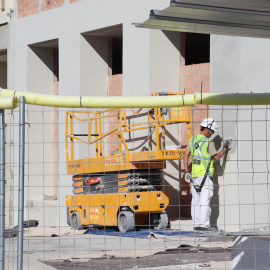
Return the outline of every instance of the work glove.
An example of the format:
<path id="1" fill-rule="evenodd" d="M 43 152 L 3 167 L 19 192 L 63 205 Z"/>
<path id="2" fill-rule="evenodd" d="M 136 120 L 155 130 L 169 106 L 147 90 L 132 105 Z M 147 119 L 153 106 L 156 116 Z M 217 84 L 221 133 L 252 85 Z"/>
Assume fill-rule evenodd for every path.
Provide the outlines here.
<path id="1" fill-rule="evenodd" d="M 185 180 L 187 183 L 191 183 L 190 182 L 192 178 L 192 177 L 190 172 L 186 172 L 185 175 Z"/>
<path id="2" fill-rule="evenodd" d="M 230 148 L 232 140 L 233 139 L 229 138 L 225 140 L 223 147 L 224 148 L 228 150 L 230 150 Z"/>

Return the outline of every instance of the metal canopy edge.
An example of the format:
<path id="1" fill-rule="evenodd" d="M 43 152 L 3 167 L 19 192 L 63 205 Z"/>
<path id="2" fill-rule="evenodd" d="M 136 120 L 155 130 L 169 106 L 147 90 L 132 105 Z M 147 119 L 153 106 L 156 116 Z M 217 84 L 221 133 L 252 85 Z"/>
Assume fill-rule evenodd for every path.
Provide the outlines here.
<path id="1" fill-rule="evenodd" d="M 270 12 L 270 7 L 269 0 L 171 0 L 169 5 L 173 6 L 181 4 L 203 5 L 208 6 L 226 8 L 242 10 L 250 10 L 257 11 Z"/>
<path id="2" fill-rule="evenodd" d="M 217 30 L 216 25 L 209 25 L 194 23 L 174 22 L 174 24 L 172 23 L 164 23 L 164 21 L 156 20 L 149 20 L 143 24 L 144 25 L 140 24 L 136 27 L 145 28 L 156 29 L 160 30 L 169 31 L 188 32 L 192 33 L 213 34 L 219 35 L 240 36 L 244 37 L 265 38 L 269 38 L 269 30 L 262 30 L 258 31 L 257 29 L 252 29 L 247 33 L 243 33 L 243 28 L 236 28 L 232 29 L 227 27 L 221 26 L 219 26 Z"/>
<path id="3" fill-rule="evenodd" d="M 246 5 L 244 7 L 240 5 L 244 0 L 234 0 L 234 8 L 227 6 L 232 1 L 214 0 L 188 0 L 179 1 L 171 0 L 171 6 L 160 11 L 151 9 L 149 19 L 135 27 L 157 29 L 171 31 L 190 32 L 208 34 L 212 34 L 238 36 L 264 38 L 270 38 L 270 1 L 260 0 L 256 1 L 256 7 L 254 10 L 254 0 L 245 0 Z M 216 5 L 220 2 L 220 6 Z M 247 7 L 251 8 L 248 11 Z"/>

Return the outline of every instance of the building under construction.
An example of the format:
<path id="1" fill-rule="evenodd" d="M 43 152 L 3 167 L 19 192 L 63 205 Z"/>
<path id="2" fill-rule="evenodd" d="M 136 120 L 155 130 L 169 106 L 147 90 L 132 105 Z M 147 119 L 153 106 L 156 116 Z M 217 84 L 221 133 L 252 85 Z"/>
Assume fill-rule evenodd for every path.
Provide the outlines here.
<path id="1" fill-rule="evenodd" d="M 250 33 L 244 32 L 245 14 L 250 14 L 249 20 L 257 18 L 263 26 L 264 20 L 260 18 L 261 12 L 269 12 L 270 8 L 249 5 L 240 8 L 236 1 L 231 8 L 237 10 L 241 19 L 235 20 L 220 33 L 216 29 L 196 31 L 192 28 L 183 29 L 170 26 L 171 17 L 178 17 L 182 14 L 192 14 L 192 8 L 198 11 L 200 7 L 196 1 L 192 1 L 193 6 L 185 5 L 187 1 L 152 0 L 123 1 L 61 0 L 56 1 L 10 0 L 2 0 L 0 15 L 0 86 L 5 89 L 55 95 L 84 96 L 151 96 L 154 92 L 164 96 L 171 92 L 192 93 L 253 93 L 269 91 L 270 55 L 267 50 L 270 41 L 266 38 L 267 25 Z M 176 121 L 175 125 L 168 125 L 165 132 L 160 131 L 160 139 L 165 138 L 167 147 L 183 150 L 188 143 L 189 135 L 197 134 L 201 120 L 208 116 L 215 118 L 221 128 L 215 135 L 216 148 L 219 148 L 225 138 L 231 137 L 234 142 L 228 156 L 216 165 L 216 174 L 214 179 L 215 191 L 211 204 L 212 212 L 211 222 L 214 226 L 230 231 L 263 227 L 269 224 L 270 216 L 268 183 L 269 179 L 268 108 L 264 107 L 216 106 L 196 105 L 190 109 L 190 130 L 186 121 Z M 66 111 L 61 109 L 48 109 L 37 108 L 29 109 L 28 118 L 29 125 L 27 139 L 28 184 L 29 188 L 26 198 L 27 217 L 39 220 L 41 224 L 48 226 L 59 225 L 65 226 L 67 221 L 66 208 L 66 196 L 73 194 L 72 177 L 81 173 L 67 173 L 66 160 Z M 180 157 L 168 159 L 161 172 L 161 184 L 168 192 L 169 204 L 166 210 L 171 223 L 190 218 L 190 206 L 191 196 L 189 186 L 183 179 L 183 166 Z M 17 182 L 12 165 L 6 172 L 6 205 L 10 206 L 6 219 L 6 226 L 14 226 L 17 222 L 16 209 L 12 207 L 17 204 L 16 188 Z M 120 155 L 119 142 L 119 134 L 114 133 L 108 140 L 104 139 L 102 156 Z M 74 154 L 79 159 L 88 158 L 96 152 L 79 145 Z M 113 130 L 117 128 L 119 116 L 109 112 L 111 120 L 99 125 L 106 125 L 105 130 Z M 142 133 L 137 138 L 129 137 L 128 145 L 138 146 L 149 134 Z M 12 145 L 16 137 L 12 128 L 7 128 L 7 145 Z M 218 7 L 212 3 L 212 9 L 220 15 L 228 11 L 225 3 Z M 82 123 L 71 135 L 83 140 L 84 128 Z M 135 110 L 130 114 L 126 125 L 138 124 Z M 6 155 L 11 164 L 16 161 L 13 151 L 7 151 Z M 144 152 L 144 145 L 134 152 Z M 196 18 L 185 18 L 194 24 Z M 165 26 L 160 23 L 166 19 L 169 26 Z M 238 32 L 230 31 L 230 27 L 236 27 Z M 12 122 L 12 118 L 7 114 L 7 120 Z M 149 121 L 146 110 L 145 121 Z M 170 112 L 160 111 L 168 116 Z M 91 134 L 97 134 L 93 127 Z M 156 139 L 152 142 L 155 148 Z M 196 13 L 199 20 L 200 13 Z"/>

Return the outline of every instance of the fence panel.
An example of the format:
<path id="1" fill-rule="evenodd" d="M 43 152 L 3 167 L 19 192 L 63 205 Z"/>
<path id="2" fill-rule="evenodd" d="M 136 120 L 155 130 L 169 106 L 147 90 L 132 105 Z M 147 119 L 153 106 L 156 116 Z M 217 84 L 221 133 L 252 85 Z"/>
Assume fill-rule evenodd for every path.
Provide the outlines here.
<path id="1" fill-rule="evenodd" d="M 24 216 L 23 243 L 23 269 L 196 269 L 202 267 L 209 269 L 247 269 L 249 265 L 261 267 L 269 256 L 266 251 L 268 242 L 270 214 L 269 193 L 269 110 L 267 106 L 206 106 L 197 105 L 191 108 L 151 109 L 98 109 L 66 110 L 62 108 L 41 107 L 26 105 L 25 122 Z M 210 219 L 211 231 L 194 230 L 191 215 L 191 185 L 184 180 L 184 168 L 183 157 L 190 138 L 199 133 L 202 120 L 210 116 L 219 124 L 219 129 L 211 136 L 218 152 L 228 137 L 232 139 L 231 149 L 218 161 L 214 163 L 213 194 L 210 201 Z M 5 111 L 5 269 L 17 269 L 19 191 L 19 150 L 20 146 L 19 129 L 19 109 Z M 261 258 L 260 262 L 254 258 Z"/>

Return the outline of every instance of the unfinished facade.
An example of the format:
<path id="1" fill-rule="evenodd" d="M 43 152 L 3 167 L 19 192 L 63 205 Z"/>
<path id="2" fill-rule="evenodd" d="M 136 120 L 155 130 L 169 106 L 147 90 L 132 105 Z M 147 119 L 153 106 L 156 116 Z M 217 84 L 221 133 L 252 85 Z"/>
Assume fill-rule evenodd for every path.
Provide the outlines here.
<path id="1" fill-rule="evenodd" d="M 247 38 L 153 30 L 136 28 L 132 23 L 145 21 L 151 9 L 162 9 L 168 6 L 169 0 L 128 1 L 60 0 L 50 1 L 18 0 L 15 5 L 11 0 L 5 0 L 5 9 L 1 5 L 0 18 L 0 84 L 2 88 L 46 94 L 77 96 L 148 96 L 155 92 L 183 92 L 187 93 L 202 92 L 268 92 L 270 64 L 270 54 L 266 54 L 269 41 Z M 201 120 L 210 115 L 220 123 L 217 146 L 221 146 L 220 141 L 230 135 L 236 142 L 227 157 L 226 174 L 221 174 L 215 178 L 216 191 L 212 207 L 212 223 L 221 229 L 232 230 L 265 226 L 270 221 L 269 190 L 265 189 L 269 172 L 265 169 L 269 162 L 265 156 L 269 146 L 256 154 L 258 160 L 264 159 L 264 164 L 253 170 L 262 170 L 264 176 L 258 179 L 251 174 L 246 175 L 235 173 L 237 165 L 242 166 L 240 171 L 245 171 L 254 165 L 249 159 L 239 165 L 236 161 L 248 151 L 254 156 L 253 150 L 262 148 L 258 141 L 252 145 L 239 142 L 241 132 L 245 133 L 245 123 L 240 128 L 235 121 L 237 115 L 238 119 L 244 119 L 234 107 L 224 115 L 220 107 L 215 108 L 199 105 L 191 109 L 193 132 L 197 134 Z M 71 193 L 71 178 L 66 175 L 64 131 L 65 111 L 61 109 L 31 108 L 35 113 L 28 115 L 28 121 L 34 123 L 43 118 L 43 122 L 28 129 L 29 145 L 27 149 L 29 169 L 29 186 L 36 186 L 26 197 L 29 218 L 39 220 L 45 226 L 66 225 L 65 196 Z M 170 205 L 167 210 L 171 222 L 180 220 L 181 227 L 181 217 L 189 217 L 191 196 L 189 186 L 184 182 L 181 161 L 170 161 L 163 173 L 164 184 L 169 191 Z M 187 132 L 183 124 L 169 129 L 168 139 L 176 145 L 187 146 Z M 16 204 L 15 190 L 11 172 L 7 172 L 7 186 L 12 187 L 7 194 L 7 205 Z M 112 138 L 109 142 L 108 153 L 116 151 L 114 144 L 117 138 Z M 6 222 L 8 227 L 16 225 L 16 216 L 11 216 Z M 258 124 L 261 135 L 268 131 Z M 243 187 L 238 184 L 243 181 L 251 184 Z M 261 185 L 253 185 L 257 180 Z M 109 125 L 113 128 L 113 120 Z M 263 117 L 258 113 L 257 118 Z"/>

